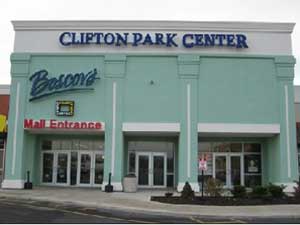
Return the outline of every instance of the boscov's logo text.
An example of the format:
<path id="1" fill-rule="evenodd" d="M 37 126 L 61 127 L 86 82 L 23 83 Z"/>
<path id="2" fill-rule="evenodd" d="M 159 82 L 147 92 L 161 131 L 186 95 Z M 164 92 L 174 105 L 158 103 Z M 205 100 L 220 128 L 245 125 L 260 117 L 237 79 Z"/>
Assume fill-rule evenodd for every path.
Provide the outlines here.
<path id="1" fill-rule="evenodd" d="M 95 81 L 101 77 L 97 77 L 97 69 L 95 68 L 87 72 L 70 73 L 62 74 L 57 77 L 49 77 L 49 72 L 45 69 L 40 70 L 34 73 L 29 79 L 32 83 L 32 85 L 30 93 L 30 97 L 29 101 L 31 101 L 55 94 L 60 93 L 73 91 L 84 90 L 93 90 L 94 88 L 92 87 Z"/>

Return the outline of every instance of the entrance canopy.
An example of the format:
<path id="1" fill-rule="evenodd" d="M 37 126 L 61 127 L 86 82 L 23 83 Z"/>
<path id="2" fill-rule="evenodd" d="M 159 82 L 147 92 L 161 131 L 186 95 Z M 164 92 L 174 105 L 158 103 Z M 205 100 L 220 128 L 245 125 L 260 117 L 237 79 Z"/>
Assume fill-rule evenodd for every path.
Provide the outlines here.
<path id="1" fill-rule="evenodd" d="M 227 137 L 231 136 L 240 137 L 270 137 L 280 133 L 280 125 L 278 124 L 249 124 L 227 123 L 198 123 L 198 135 L 204 137 L 208 136 L 212 137 Z"/>

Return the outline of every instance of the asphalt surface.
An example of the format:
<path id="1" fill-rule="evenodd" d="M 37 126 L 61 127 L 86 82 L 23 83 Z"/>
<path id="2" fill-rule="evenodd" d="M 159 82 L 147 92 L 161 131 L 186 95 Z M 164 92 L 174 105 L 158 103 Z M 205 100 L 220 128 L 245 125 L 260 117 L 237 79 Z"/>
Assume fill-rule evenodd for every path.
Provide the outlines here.
<path id="1" fill-rule="evenodd" d="M 221 217 L 203 216 L 197 215 L 193 216 L 187 215 L 178 215 L 158 213 L 138 212 L 128 211 L 113 209 L 89 208 L 66 203 L 62 204 L 40 201 L 32 201 L 9 198 L 0 198 L 0 223 L 119 223 L 117 224 L 126 223 L 136 223 L 140 224 L 147 223 L 211 223 L 215 224 L 218 223 L 228 224 L 251 223 L 265 223 L 269 224 L 276 223 L 300 223 L 300 217 L 290 217 L 286 218 L 280 217 L 265 218 L 241 217 L 242 218 L 234 217 Z"/>

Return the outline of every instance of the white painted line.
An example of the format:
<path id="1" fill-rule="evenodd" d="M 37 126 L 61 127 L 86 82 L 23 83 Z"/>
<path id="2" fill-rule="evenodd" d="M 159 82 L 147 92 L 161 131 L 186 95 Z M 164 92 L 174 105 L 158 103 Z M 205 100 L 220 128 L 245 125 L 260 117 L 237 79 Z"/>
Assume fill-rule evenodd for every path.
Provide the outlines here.
<path id="1" fill-rule="evenodd" d="M 11 174 L 13 175 L 15 174 L 15 170 L 16 154 L 17 136 L 18 121 L 19 117 L 19 100 L 20 88 L 20 84 L 18 81 L 17 86 L 16 96 L 15 113 L 15 120 L 14 129 L 13 146 L 13 152 L 12 163 Z"/>
<path id="2" fill-rule="evenodd" d="M 286 131 L 287 147 L 287 159 L 288 169 L 287 167 L 288 171 L 288 178 L 291 178 L 291 164 L 290 160 L 291 162 L 290 155 L 290 142 L 289 125 L 289 111 L 288 106 L 289 108 L 288 103 L 289 103 L 288 100 L 288 88 L 286 84 L 285 87 L 285 107 L 286 111 L 285 109 L 286 117 Z"/>

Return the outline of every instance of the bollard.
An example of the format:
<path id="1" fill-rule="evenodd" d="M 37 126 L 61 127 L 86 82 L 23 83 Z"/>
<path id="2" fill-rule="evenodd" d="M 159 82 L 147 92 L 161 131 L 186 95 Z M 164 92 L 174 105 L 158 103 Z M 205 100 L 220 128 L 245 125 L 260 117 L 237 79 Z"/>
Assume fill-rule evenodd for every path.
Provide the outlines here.
<path id="1" fill-rule="evenodd" d="M 107 185 L 105 187 L 105 192 L 113 192 L 113 186 L 111 184 L 111 173 L 109 173 L 109 181 Z"/>
<path id="2" fill-rule="evenodd" d="M 32 182 L 30 182 L 30 171 L 27 171 L 27 180 L 24 185 L 24 189 L 32 189 L 32 185 L 33 187 Z"/>

